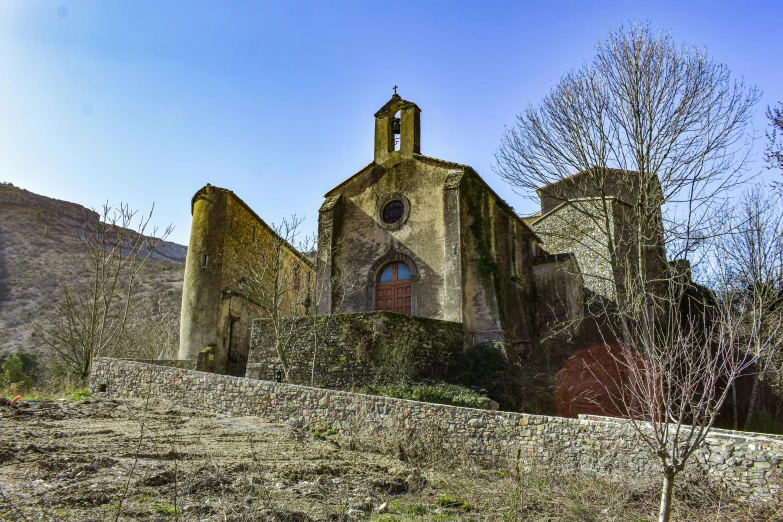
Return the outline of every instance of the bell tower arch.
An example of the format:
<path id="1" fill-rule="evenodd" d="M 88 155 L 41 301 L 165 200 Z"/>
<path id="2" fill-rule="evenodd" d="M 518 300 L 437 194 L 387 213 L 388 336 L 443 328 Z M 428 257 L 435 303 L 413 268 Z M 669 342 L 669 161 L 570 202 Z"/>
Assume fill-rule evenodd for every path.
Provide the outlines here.
<path id="1" fill-rule="evenodd" d="M 420 116 L 421 110 L 414 103 L 404 100 L 395 92 L 392 97 L 375 115 L 375 144 L 374 159 L 375 163 L 385 166 L 389 166 L 397 163 L 402 159 L 412 159 L 414 154 L 420 154 Z"/>

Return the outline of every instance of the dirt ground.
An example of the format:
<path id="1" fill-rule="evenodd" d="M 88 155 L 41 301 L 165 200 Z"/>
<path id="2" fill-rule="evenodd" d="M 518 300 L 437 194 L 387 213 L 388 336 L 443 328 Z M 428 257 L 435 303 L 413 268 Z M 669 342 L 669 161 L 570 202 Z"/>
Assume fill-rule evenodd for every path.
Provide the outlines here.
<path id="1" fill-rule="evenodd" d="M 287 425 L 272 424 L 256 417 L 234 417 L 186 410 L 160 401 L 98 400 L 43 400 L 22 403 L 17 411 L 0 409 L 0 518 L 4 520 L 101 521 L 128 520 L 250 521 L 427 520 L 552 520 L 632 520 L 638 522 L 654 519 L 657 491 L 656 483 L 618 486 L 597 481 L 553 476 L 544 470 L 535 473 L 509 469 L 488 470 L 447 459 L 426 447 L 426 443 L 391 437 L 373 447 L 358 447 L 325 431 L 304 432 Z M 721 493 L 687 484 L 687 494 L 676 501 L 676 520 L 772 520 L 775 515 L 761 506 L 738 505 Z"/>

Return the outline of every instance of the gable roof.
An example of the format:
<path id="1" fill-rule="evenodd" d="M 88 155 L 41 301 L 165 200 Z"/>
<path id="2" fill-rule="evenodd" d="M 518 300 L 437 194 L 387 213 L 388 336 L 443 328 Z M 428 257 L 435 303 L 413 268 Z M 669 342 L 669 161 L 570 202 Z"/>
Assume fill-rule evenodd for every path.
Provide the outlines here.
<path id="1" fill-rule="evenodd" d="M 495 192 L 492 188 L 473 168 L 468 165 L 449 161 L 414 153 L 414 159 L 423 163 L 436 166 L 447 169 L 460 170 L 464 172 L 469 172 L 476 177 L 479 182 L 482 183 L 487 190 L 498 203 L 509 210 L 509 214 L 513 216 L 539 243 L 544 243 L 526 221 L 520 216 L 516 212 L 508 203 Z M 350 182 L 377 167 L 384 168 L 374 162 L 372 162 L 351 176 L 344 180 L 324 194 L 325 198 L 333 197 L 339 193 L 339 190 Z"/>
<path id="2" fill-rule="evenodd" d="M 564 201 L 560 203 L 546 212 L 539 211 L 538 213 L 523 218 L 524 221 L 532 226 L 534 226 L 553 215 L 566 206 L 572 205 L 581 201 L 592 201 L 602 199 L 599 197 L 585 197 L 583 198 L 573 199 L 568 201 Z M 616 196 L 607 196 L 606 201 L 615 201 L 630 207 L 634 206 L 633 205 L 621 198 Z"/>
<path id="3" fill-rule="evenodd" d="M 414 108 L 420 112 L 421 111 L 415 103 L 402 99 L 399 95 L 395 93 L 387 103 L 373 115 L 377 118 L 387 115 L 391 108 L 396 105 L 398 110 L 406 109 L 410 108 Z"/>

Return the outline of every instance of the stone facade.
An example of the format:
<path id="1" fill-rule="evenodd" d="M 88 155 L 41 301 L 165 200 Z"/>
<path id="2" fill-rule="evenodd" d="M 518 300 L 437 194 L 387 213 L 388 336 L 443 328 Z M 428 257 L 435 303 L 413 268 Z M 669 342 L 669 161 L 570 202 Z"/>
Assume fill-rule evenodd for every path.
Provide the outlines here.
<path id="1" fill-rule="evenodd" d="M 647 211 L 642 211 L 644 203 L 639 203 L 639 173 L 609 169 L 593 169 L 579 173 L 537 190 L 541 205 L 540 213 L 526 220 L 543 241 L 542 248 L 549 254 L 571 254 L 575 257 L 583 283 L 585 301 L 589 310 L 594 302 L 597 310 L 614 303 L 626 282 L 639 276 L 638 258 L 641 251 L 646 282 L 657 280 L 666 267 L 662 221 L 660 206 L 652 205 Z M 648 197 L 661 189 L 654 178 L 644 193 Z M 640 214 L 645 222 L 640 224 Z M 615 243 L 610 246 L 608 238 Z"/>
<path id="2" fill-rule="evenodd" d="M 93 393 L 110 397 L 163 398 L 180 405 L 206 411 L 240 415 L 257 415 L 274 422 L 289 423 L 304 429 L 320 426 L 336 430 L 340 437 L 374 438 L 382 430 L 437 432 L 447 435 L 432 441 L 444 450 L 476 459 L 501 464 L 513 458 L 519 448 L 525 456 L 536 456 L 543 464 L 590 475 L 616 477 L 619 481 L 634 476 L 654 474 L 659 463 L 625 420 L 596 417 L 572 419 L 455 407 L 219 375 L 129 361 L 96 359 L 89 387 Z M 718 483 L 746 497 L 780 503 L 783 465 L 783 437 L 779 436 L 713 430 L 703 446 L 690 461 L 689 466 L 702 471 Z"/>
<path id="3" fill-rule="evenodd" d="M 304 286 L 315 280 L 314 267 L 305 257 L 285 242 L 239 198 L 233 192 L 207 184 L 195 194 L 192 201 L 192 227 L 185 267 L 180 328 L 180 342 L 179 359 L 197 361 L 199 353 L 210 346 L 215 357 L 212 366 L 215 372 L 243 376 L 248 355 L 250 323 L 253 317 L 263 316 L 263 308 L 253 294 L 253 285 L 270 285 L 268 274 L 261 274 L 257 266 L 254 274 L 251 266 L 258 259 L 260 251 L 267 251 L 274 242 L 284 242 L 283 262 L 287 266 L 296 263 L 301 269 Z M 304 316 L 306 310 L 297 310 Z"/>
<path id="4" fill-rule="evenodd" d="M 416 316 L 462 323 L 471 343 L 503 340 L 511 351 L 520 352 L 531 348 L 535 341 L 535 287 L 533 263 L 540 241 L 526 223 L 468 166 L 424 156 L 420 152 L 420 108 L 396 95 L 375 114 L 375 146 L 373 162 L 326 193 L 319 215 L 318 295 L 329 296 L 319 302 L 318 314 L 368 312 L 376 309 L 376 284 L 380 273 L 390 261 L 403 261 L 411 271 L 411 313 Z M 404 208 L 403 218 L 392 224 L 386 223 L 380 214 L 389 201 L 399 201 Z M 350 274 L 358 284 L 358 290 L 343 294 L 334 282 Z M 399 150 L 394 150 L 394 126 L 399 124 Z"/>
<path id="5" fill-rule="evenodd" d="M 287 350 L 290 369 L 289 382 L 334 388 L 340 388 L 371 383 L 398 382 L 408 380 L 447 380 L 450 368 L 462 351 L 464 334 L 461 325 L 457 323 L 384 312 L 342 314 L 292 319 L 286 329 L 291 335 Z M 254 323 L 251 338 L 251 349 L 246 376 L 250 378 L 274 380 L 276 371 L 282 369 L 275 347 L 275 337 L 266 320 L 259 320 Z"/>
<path id="6" fill-rule="evenodd" d="M 553 334 L 565 336 L 579 336 L 583 328 L 582 313 L 584 305 L 584 280 L 576 256 L 570 253 L 562 254 L 546 254 L 535 257 L 533 267 L 537 288 L 546 288 L 546 292 L 538 292 L 537 297 L 537 315 L 539 335 L 543 338 Z"/>
<path id="7" fill-rule="evenodd" d="M 639 227 L 633 209 L 640 192 L 639 174 L 625 171 L 589 170 L 539 189 L 541 213 L 523 220 L 470 166 L 421 155 L 421 109 L 396 94 L 374 116 L 375 136 L 372 162 L 328 191 L 319 210 L 318 245 L 314 264 L 287 244 L 288 263 L 300 263 L 313 290 L 311 307 L 286 311 L 280 315 L 290 318 L 314 312 L 320 317 L 387 310 L 461 325 L 467 346 L 496 341 L 502 342 L 510 361 L 522 360 L 556 329 L 582 344 L 606 339 L 609 332 L 599 331 L 600 321 L 585 320 L 585 310 L 607 310 L 636 265 L 634 257 L 641 250 L 651 271 L 665 267 L 658 208 L 653 227 Z M 250 246 L 260 238 L 276 238 L 274 232 L 231 191 L 207 185 L 192 198 L 193 224 L 183 287 L 180 358 L 195 361 L 202 350 L 210 348 L 211 368 L 220 373 L 244 376 L 250 352 L 249 339 L 252 318 L 269 316 L 241 283 L 256 253 Z M 381 286 L 384 271 L 401 267 L 405 268 L 404 284 L 393 286 L 398 305 L 389 307 L 391 286 Z M 386 219 L 388 205 L 394 206 L 393 219 Z M 620 246 L 610 249 L 607 236 Z M 291 353 L 293 358 L 305 358 L 304 353 Z M 639 245 L 639 236 L 650 244 Z"/>

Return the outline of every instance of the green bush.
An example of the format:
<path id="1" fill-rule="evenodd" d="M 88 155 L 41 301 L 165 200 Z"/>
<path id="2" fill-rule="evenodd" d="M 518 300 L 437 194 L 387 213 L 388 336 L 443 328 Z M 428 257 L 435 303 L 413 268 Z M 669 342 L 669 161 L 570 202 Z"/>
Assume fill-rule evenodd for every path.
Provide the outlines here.
<path id="1" fill-rule="evenodd" d="M 488 397 L 500 403 L 500 409 L 508 411 L 517 411 L 520 403 L 520 390 L 521 376 L 520 367 L 507 359 L 502 346 L 495 343 L 482 343 L 464 351 L 459 362 L 453 366 L 457 371 L 452 373 L 449 380 L 471 389 L 481 387 Z"/>
<path id="2" fill-rule="evenodd" d="M 76 401 L 88 400 L 91 396 L 89 389 L 85 388 L 81 389 L 75 391 L 71 394 L 70 399 Z"/>
<path id="3" fill-rule="evenodd" d="M 38 383 L 39 367 L 38 358 L 35 353 L 27 352 L 16 352 L 8 357 L 2 362 L 2 367 L 0 373 L 0 385 L 5 386 L 15 385 L 20 385 L 23 390 L 28 390 Z"/>
<path id="4" fill-rule="evenodd" d="M 377 395 L 433 403 L 468 407 L 479 408 L 484 406 L 489 400 L 484 394 L 462 386 L 443 383 L 421 383 L 415 384 L 366 385 L 352 388 L 350 391 L 372 395 Z"/>
<path id="5" fill-rule="evenodd" d="M 751 431 L 774 434 L 783 434 L 783 423 L 777 421 L 771 413 L 763 409 L 759 408 L 755 413 L 751 423 L 750 430 Z"/>

